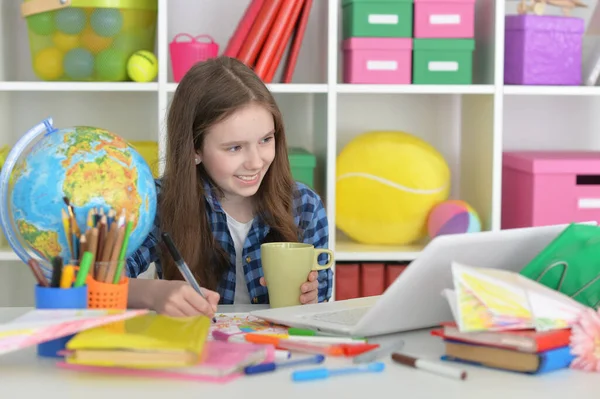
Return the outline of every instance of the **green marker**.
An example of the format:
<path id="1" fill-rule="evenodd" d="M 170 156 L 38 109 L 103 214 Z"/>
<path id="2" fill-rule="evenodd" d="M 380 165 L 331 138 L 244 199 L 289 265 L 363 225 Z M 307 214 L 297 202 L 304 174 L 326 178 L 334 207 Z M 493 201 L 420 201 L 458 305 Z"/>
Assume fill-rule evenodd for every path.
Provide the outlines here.
<path id="1" fill-rule="evenodd" d="M 288 335 L 293 336 L 323 336 L 323 337 L 327 336 L 332 337 L 339 337 L 339 335 L 337 335 L 326 333 L 314 331 L 314 330 L 298 328 L 297 328 L 292 327 L 288 329 Z M 360 341 L 366 341 L 366 339 L 361 337 L 352 337 L 352 339 Z"/>
<path id="2" fill-rule="evenodd" d="M 79 270 L 75 282 L 73 286 L 75 288 L 85 285 L 85 281 L 89 273 L 91 266 L 93 258 L 93 253 L 86 251 L 83 255 L 80 263 Z"/>
<path id="3" fill-rule="evenodd" d="M 315 331 L 311 330 L 298 328 L 293 328 L 293 327 L 288 329 L 288 335 L 299 336 L 315 336 L 317 335 Z"/>

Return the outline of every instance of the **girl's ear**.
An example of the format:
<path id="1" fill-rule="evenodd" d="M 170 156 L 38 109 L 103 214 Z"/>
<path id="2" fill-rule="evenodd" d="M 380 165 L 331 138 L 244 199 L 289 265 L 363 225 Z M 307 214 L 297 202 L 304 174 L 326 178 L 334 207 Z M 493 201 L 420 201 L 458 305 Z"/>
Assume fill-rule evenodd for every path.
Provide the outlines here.
<path id="1" fill-rule="evenodd" d="M 197 165 L 201 163 L 201 159 L 200 155 L 196 153 L 195 156 L 195 164 Z"/>

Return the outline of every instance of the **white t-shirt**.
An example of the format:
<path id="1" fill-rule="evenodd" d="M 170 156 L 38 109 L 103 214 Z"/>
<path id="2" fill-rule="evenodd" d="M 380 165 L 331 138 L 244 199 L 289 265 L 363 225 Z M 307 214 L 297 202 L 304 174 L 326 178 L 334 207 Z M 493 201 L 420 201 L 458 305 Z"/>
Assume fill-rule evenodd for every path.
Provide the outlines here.
<path id="1" fill-rule="evenodd" d="M 251 302 L 249 293 L 246 282 L 243 266 L 242 254 L 244 243 L 246 239 L 253 222 L 253 219 L 246 223 L 240 223 L 226 213 L 228 227 L 233 240 L 236 256 L 236 282 L 235 289 L 234 304 L 250 304 Z"/>

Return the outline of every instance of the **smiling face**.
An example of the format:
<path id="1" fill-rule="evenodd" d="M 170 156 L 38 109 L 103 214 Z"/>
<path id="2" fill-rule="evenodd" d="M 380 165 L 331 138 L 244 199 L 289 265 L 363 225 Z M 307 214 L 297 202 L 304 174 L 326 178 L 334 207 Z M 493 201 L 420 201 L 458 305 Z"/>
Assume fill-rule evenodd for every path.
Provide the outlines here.
<path id="1" fill-rule="evenodd" d="M 209 128 L 204 139 L 201 151 L 197 154 L 208 175 L 223 192 L 227 202 L 243 200 L 256 194 L 261 183 L 275 156 L 274 118 L 272 114 L 266 109 L 257 103 L 250 103 L 236 111 L 230 116 Z"/>

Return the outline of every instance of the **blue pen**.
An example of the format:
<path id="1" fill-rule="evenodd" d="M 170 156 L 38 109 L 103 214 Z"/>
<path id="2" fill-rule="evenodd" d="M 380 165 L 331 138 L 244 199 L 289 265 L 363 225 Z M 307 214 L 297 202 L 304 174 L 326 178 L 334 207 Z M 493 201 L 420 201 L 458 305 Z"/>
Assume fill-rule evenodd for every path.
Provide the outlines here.
<path id="1" fill-rule="evenodd" d="M 166 245 L 168 250 L 177 266 L 187 283 L 191 285 L 197 293 L 201 295 L 204 299 L 208 301 L 206 297 L 202 291 L 200 286 L 196 280 L 193 276 L 188 266 L 182 257 L 168 233 L 162 233 L 162 237 L 163 241 Z M 212 321 L 216 323 L 216 318 L 213 317 Z"/>
<path id="2" fill-rule="evenodd" d="M 353 367 L 335 369 L 319 368 L 305 370 L 300 370 L 292 372 L 292 381 L 307 381 L 321 379 L 339 375 L 352 374 L 364 372 L 380 372 L 384 370 L 385 366 L 384 362 L 376 362 Z"/>
<path id="3" fill-rule="evenodd" d="M 280 368 L 289 367 L 306 364 L 320 364 L 325 360 L 325 356 L 319 354 L 317 355 L 297 360 L 276 363 L 274 362 L 253 365 L 245 367 L 244 371 L 246 375 L 256 374 L 273 371 Z"/>

